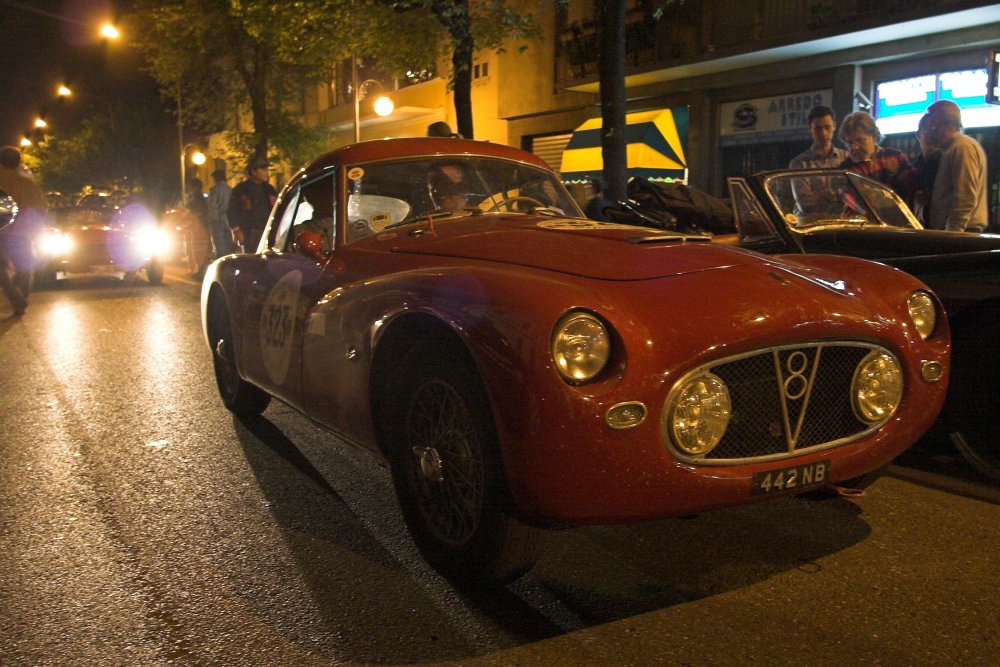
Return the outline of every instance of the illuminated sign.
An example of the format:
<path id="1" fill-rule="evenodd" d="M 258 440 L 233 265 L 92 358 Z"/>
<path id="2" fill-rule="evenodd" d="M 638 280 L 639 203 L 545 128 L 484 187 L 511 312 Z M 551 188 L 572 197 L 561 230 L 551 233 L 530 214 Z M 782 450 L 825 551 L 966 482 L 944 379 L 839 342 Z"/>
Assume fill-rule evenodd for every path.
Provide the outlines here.
<path id="1" fill-rule="evenodd" d="M 986 102 L 995 105 L 1000 104 L 1000 51 L 991 51 L 988 58 L 987 65 L 987 69 L 988 75 L 987 79 Z"/>
<path id="2" fill-rule="evenodd" d="M 832 89 L 826 89 L 785 95 L 728 102 L 720 105 L 720 144 L 725 146 L 782 141 L 806 141 L 810 140 L 808 115 L 812 108 L 819 105 L 832 106 Z"/>
<path id="3" fill-rule="evenodd" d="M 883 82 L 877 85 L 874 112 L 877 124 L 883 134 L 909 133 L 915 131 L 920 118 L 925 112 L 927 107 L 935 101 L 948 100 L 955 102 L 962 110 L 962 118 L 964 127 L 1000 126 L 1000 108 L 990 106 L 989 92 L 999 92 L 995 83 L 990 87 L 987 68 L 979 69 L 926 75 L 907 79 Z M 995 56 L 991 56 L 993 77 L 998 64 Z"/>

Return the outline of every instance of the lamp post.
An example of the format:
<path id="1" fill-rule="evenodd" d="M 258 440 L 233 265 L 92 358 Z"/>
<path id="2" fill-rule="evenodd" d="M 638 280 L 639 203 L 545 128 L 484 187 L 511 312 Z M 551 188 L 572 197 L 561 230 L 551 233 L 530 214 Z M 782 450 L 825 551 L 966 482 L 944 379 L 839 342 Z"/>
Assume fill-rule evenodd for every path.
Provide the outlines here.
<path id="1" fill-rule="evenodd" d="M 178 83 L 177 100 L 177 112 L 178 144 L 180 147 L 180 182 L 181 200 L 182 204 L 187 204 L 186 181 L 186 171 L 187 151 L 189 147 L 195 149 L 190 158 L 194 164 L 199 166 L 205 163 L 206 157 L 196 144 L 184 142 L 184 126 L 180 88 Z"/>
<path id="2" fill-rule="evenodd" d="M 355 142 L 360 142 L 360 102 L 365 96 L 365 91 L 366 87 L 372 84 L 376 85 L 384 91 L 384 88 L 381 83 L 374 79 L 367 79 L 359 84 L 358 79 L 357 62 L 352 57 L 352 86 L 354 94 L 354 134 Z M 385 117 L 391 114 L 394 108 L 394 104 L 391 99 L 387 95 L 383 94 L 374 102 L 374 109 L 377 115 Z"/>
<path id="3" fill-rule="evenodd" d="M 199 166 L 205 163 L 207 158 L 197 145 L 191 143 L 183 144 L 180 157 L 181 189 L 181 202 L 187 204 L 186 179 L 186 166 L 188 149 L 192 147 L 195 151 L 191 153 L 191 160 L 193 164 Z"/>

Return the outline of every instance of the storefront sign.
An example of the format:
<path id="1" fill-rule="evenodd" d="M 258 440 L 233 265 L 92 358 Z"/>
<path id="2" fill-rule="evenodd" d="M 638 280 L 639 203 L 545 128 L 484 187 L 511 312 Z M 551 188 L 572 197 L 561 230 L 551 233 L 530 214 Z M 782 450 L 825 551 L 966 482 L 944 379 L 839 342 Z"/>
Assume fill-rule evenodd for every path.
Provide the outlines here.
<path id="1" fill-rule="evenodd" d="M 754 99 L 720 104 L 720 145 L 727 146 L 755 143 L 767 143 L 780 141 L 809 140 L 808 115 L 812 108 L 820 105 L 831 106 L 833 91 L 828 89 L 787 95 Z"/>
<path id="2" fill-rule="evenodd" d="M 964 127 L 980 127 L 1000 124 L 1000 110 L 989 105 L 988 70 L 984 68 L 926 75 L 906 79 L 882 82 L 876 86 L 875 116 L 877 124 L 883 134 L 909 133 L 915 131 L 920 118 L 930 104 L 940 100 L 954 101 L 962 110 L 962 118 Z"/>

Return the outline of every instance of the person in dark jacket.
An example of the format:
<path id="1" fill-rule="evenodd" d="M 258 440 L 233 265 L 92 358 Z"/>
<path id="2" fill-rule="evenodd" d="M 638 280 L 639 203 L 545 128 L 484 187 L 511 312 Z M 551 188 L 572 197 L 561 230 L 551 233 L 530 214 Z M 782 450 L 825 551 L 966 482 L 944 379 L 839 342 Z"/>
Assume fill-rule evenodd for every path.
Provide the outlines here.
<path id="1" fill-rule="evenodd" d="M 233 234 L 234 242 L 243 247 L 244 252 L 256 252 L 271 210 L 277 198 L 277 191 L 268 181 L 268 164 L 265 158 L 257 157 L 250 160 L 247 169 L 247 178 L 232 190 L 227 211 L 227 219 Z"/>

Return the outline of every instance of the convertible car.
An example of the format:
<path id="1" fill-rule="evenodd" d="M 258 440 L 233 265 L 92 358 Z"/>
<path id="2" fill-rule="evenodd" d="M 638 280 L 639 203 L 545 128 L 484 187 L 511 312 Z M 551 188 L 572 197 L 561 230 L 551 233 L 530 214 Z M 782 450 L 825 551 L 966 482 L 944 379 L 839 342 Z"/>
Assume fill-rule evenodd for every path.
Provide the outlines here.
<path id="1" fill-rule="evenodd" d="M 943 415 L 954 444 L 967 460 L 985 475 L 1000 481 L 1000 356 L 993 349 L 1000 338 L 1000 235 L 925 230 L 891 189 L 857 174 L 818 170 L 766 172 L 750 178 L 730 178 L 729 187 L 738 237 L 727 237 L 730 242 L 765 253 L 829 253 L 877 260 L 917 276 L 940 297 L 948 314 L 953 340 L 953 356 L 949 395 Z M 725 234 L 715 239 L 726 241 Z"/>
<path id="2" fill-rule="evenodd" d="M 147 209 L 139 204 L 132 204 L 119 208 L 82 204 L 72 207 L 53 211 L 55 224 L 43 231 L 35 243 L 39 261 L 35 274 L 36 284 L 51 285 L 67 274 L 112 274 L 127 277 L 143 272 L 149 283 L 156 285 L 162 282 L 164 271 L 164 259 L 170 248 L 170 239 Z"/>
<path id="3" fill-rule="evenodd" d="M 689 514 L 830 487 L 862 489 L 932 424 L 944 401 L 950 346 L 949 328 L 936 296 L 914 277 L 876 263 L 825 256 L 780 259 L 708 242 L 706 238 L 586 219 L 551 170 L 537 157 L 511 147 L 458 139 L 413 138 L 366 142 L 337 149 L 317 159 L 292 178 L 279 197 L 256 253 L 223 257 L 208 267 L 201 293 L 202 322 L 223 404 L 240 417 L 257 416 L 274 396 L 389 466 L 404 519 L 421 553 L 433 567 L 459 585 L 497 585 L 520 576 L 531 567 L 546 527 L 630 521 Z"/>

